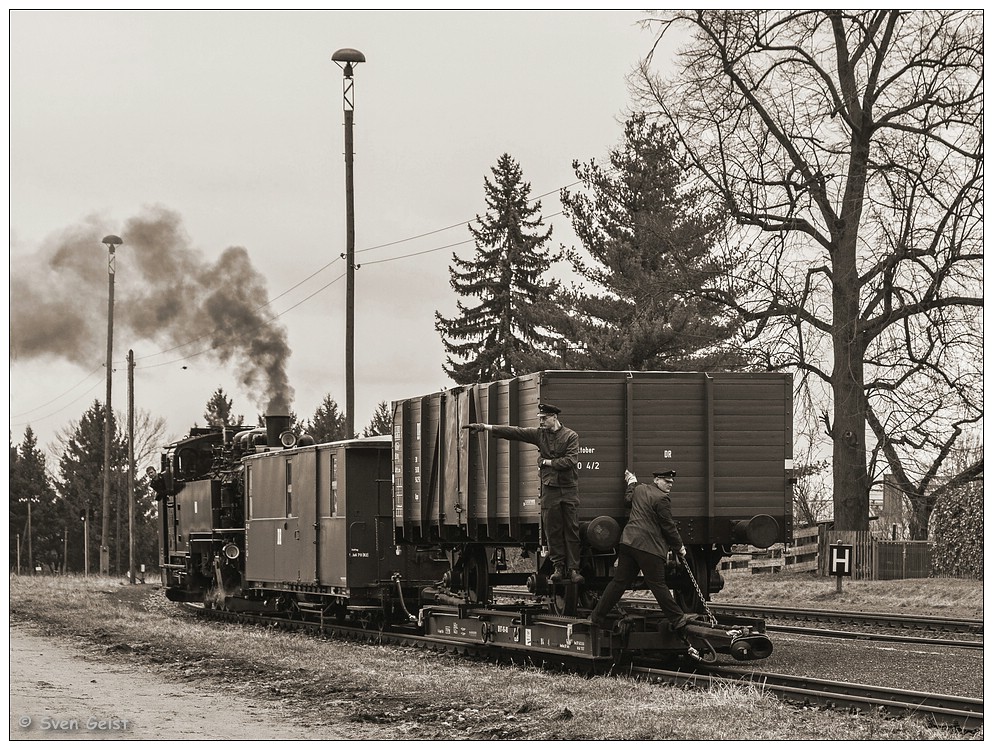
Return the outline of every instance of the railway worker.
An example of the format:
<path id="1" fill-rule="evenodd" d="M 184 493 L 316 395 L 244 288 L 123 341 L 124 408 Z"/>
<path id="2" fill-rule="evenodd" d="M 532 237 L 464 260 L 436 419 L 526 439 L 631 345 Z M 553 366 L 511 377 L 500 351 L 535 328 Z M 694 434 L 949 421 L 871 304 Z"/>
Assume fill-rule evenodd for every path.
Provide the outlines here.
<path id="1" fill-rule="evenodd" d="M 584 579 L 579 572 L 580 556 L 578 478 L 579 438 L 576 432 L 562 425 L 559 418 L 561 409 L 551 404 L 542 403 L 538 408 L 539 427 L 527 428 L 476 423 L 470 424 L 469 429 L 476 432 L 488 431 L 498 438 L 532 443 L 539 448 L 540 458 L 538 462 L 541 485 L 541 518 L 554 570 L 551 576 L 553 582 L 569 581 L 576 584 L 583 583 Z"/>
<path id="2" fill-rule="evenodd" d="M 638 483 L 637 477 L 627 469 L 625 473 L 626 488 L 625 499 L 630 508 L 630 517 L 621 535 L 615 572 L 590 617 L 591 623 L 602 628 L 606 622 L 605 617 L 631 585 L 640 570 L 672 629 L 678 632 L 693 618 L 683 612 L 672 596 L 665 579 L 665 563 L 669 549 L 676 550 L 679 557 L 685 557 L 686 551 L 672 515 L 670 495 L 676 473 L 673 469 L 653 472 L 653 484 Z"/>

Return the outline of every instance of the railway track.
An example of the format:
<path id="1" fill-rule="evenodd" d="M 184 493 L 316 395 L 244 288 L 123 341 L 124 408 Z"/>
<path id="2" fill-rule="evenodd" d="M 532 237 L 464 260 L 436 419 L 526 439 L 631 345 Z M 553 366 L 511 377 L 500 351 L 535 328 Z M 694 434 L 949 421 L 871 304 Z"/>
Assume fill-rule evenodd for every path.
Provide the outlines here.
<path id="1" fill-rule="evenodd" d="M 718 614 L 745 615 L 766 619 L 853 626 L 861 628 L 873 627 L 883 629 L 871 632 L 766 623 L 766 631 L 824 638 L 927 645 L 972 649 L 984 649 L 983 622 L 979 620 L 913 615 L 852 612 L 744 605 L 720 605 L 711 605 L 711 609 Z M 979 635 L 981 639 L 944 638 L 939 635 Z"/>
<path id="2" fill-rule="evenodd" d="M 881 627 L 891 629 L 921 630 L 930 632 L 983 635 L 983 620 L 951 618 L 917 615 L 900 615 L 888 613 L 873 613 L 763 606 L 711 603 L 712 611 L 780 620 Z"/>
<path id="3" fill-rule="evenodd" d="M 939 726 L 956 726 L 971 731 L 983 727 L 983 700 L 964 696 L 935 695 L 913 691 L 804 677 L 743 670 L 737 668 L 713 666 L 689 671 L 659 669 L 651 667 L 633 667 L 631 671 L 634 676 L 655 682 L 706 687 L 716 684 L 749 684 L 792 703 L 862 711 L 880 709 L 897 716 L 920 716 Z"/>
<path id="4" fill-rule="evenodd" d="M 321 636 L 447 652 L 478 658 L 567 668 L 582 674 L 611 674 L 657 683 L 708 688 L 716 685 L 739 684 L 750 685 L 790 702 L 851 710 L 883 710 L 894 716 L 921 716 L 939 726 L 957 726 L 965 730 L 975 730 L 983 726 L 983 699 L 960 696 L 935 695 L 892 688 L 864 685 L 799 676 L 782 675 L 728 666 L 712 665 L 672 669 L 673 664 L 635 663 L 622 666 L 605 659 L 553 659 L 547 654 L 529 654 L 526 649 L 509 651 L 463 641 L 428 638 L 418 634 L 412 623 L 409 630 L 384 631 L 373 628 L 352 627 L 332 621 L 304 620 L 219 611 L 184 603 L 183 609 L 194 616 L 228 622 L 306 632 Z"/>
<path id="5" fill-rule="evenodd" d="M 940 638 L 924 636 L 904 635 L 892 633 L 869 633 L 854 631 L 783 625 L 766 624 L 766 631 L 772 633 L 785 633 L 820 638 L 831 638 L 872 642 L 881 642 L 915 644 L 922 644 L 955 648 L 977 649 L 981 650 L 985 647 L 983 641 Z"/>

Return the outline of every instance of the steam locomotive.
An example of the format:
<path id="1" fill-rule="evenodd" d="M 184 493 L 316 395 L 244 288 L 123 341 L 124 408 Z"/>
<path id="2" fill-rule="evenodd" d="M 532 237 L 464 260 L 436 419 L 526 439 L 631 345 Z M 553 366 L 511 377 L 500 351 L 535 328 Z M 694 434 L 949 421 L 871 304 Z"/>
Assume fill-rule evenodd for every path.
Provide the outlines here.
<path id="1" fill-rule="evenodd" d="M 393 403 L 393 435 L 320 444 L 290 431 L 287 415 L 267 414 L 264 427 L 200 428 L 166 448 L 154 484 L 160 505 L 160 561 L 167 598 L 221 609 L 273 613 L 381 628 L 409 629 L 440 639 L 594 659 L 613 658 L 619 653 L 727 653 L 738 659 L 764 658 L 772 649 L 761 622 L 746 618 L 716 619 L 705 605 L 723 586 L 718 564 L 738 542 L 765 548 L 792 536 L 792 381 L 782 374 L 545 371 L 491 383 L 464 386 Z M 626 468 L 644 476 L 661 466 L 678 471 L 672 509 L 689 555 L 668 561 L 667 580 L 683 610 L 701 615 L 684 633 L 671 633 L 656 609 L 629 603 L 601 629 L 586 618 L 611 576 L 625 516 L 623 473 Z M 538 402 L 556 403 L 563 422 L 581 435 L 580 507 L 583 584 L 553 582 L 540 520 L 536 447 L 463 429 L 470 422 L 536 426 Z"/>

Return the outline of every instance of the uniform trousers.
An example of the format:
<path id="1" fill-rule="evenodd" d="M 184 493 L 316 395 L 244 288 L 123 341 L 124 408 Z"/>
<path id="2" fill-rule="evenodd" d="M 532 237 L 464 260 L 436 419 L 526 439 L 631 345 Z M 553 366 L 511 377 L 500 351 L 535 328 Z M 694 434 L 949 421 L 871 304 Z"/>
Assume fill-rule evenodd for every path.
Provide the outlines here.
<path id="1" fill-rule="evenodd" d="M 579 508 L 578 490 L 576 487 L 568 487 L 542 486 L 541 511 L 542 523 L 549 550 L 549 554 L 554 566 L 578 570 L 580 566 Z"/>
<path id="2" fill-rule="evenodd" d="M 609 583 L 590 617 L 594 620 L 602 620 L 620 599 L 626 590 L 630 587 L 640 570 L 643 574 L 646 583 L 669 622 L 676 625 L 685 613 L 675 601 L 667 585 L 665 577 L 665 559 L 657 555 L 634 548 L 622 543 L 618 549 L 617 566 L 613 578 Z"/>

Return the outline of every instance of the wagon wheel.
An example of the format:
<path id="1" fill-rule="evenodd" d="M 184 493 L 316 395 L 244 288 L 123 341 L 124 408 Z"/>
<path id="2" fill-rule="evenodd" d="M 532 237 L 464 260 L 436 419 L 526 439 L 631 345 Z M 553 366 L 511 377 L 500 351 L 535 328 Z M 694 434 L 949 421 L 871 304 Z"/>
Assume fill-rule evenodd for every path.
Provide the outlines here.
<path id="1" fill-rule="evenodd" d="M 580 596 L 578 592 L 578 586 L 574 584 L 552 584 L 549 600 L 549 611 L 555 614 L 566 616 L 575 616 L 577 613 L 577 606 L 579 602 Z"/>
<path id="2" fill-rule="evenodd" d="M 486 603 L 489 599 L 489 569 L 485 546 L 478 544 L 470 544 L 463 549 L 461 560 L 463 565 L 462 578 L 464 585 L 464 590 L 470 602 L 477 603 Z"/>
<path id="3" fill-rule="evenodd" d="M 591 589 L 587 587 L 583 587 L 578 596 L 578 608 L 592 610 L 596 607 L 602 593 L 602 592 Z"/>

